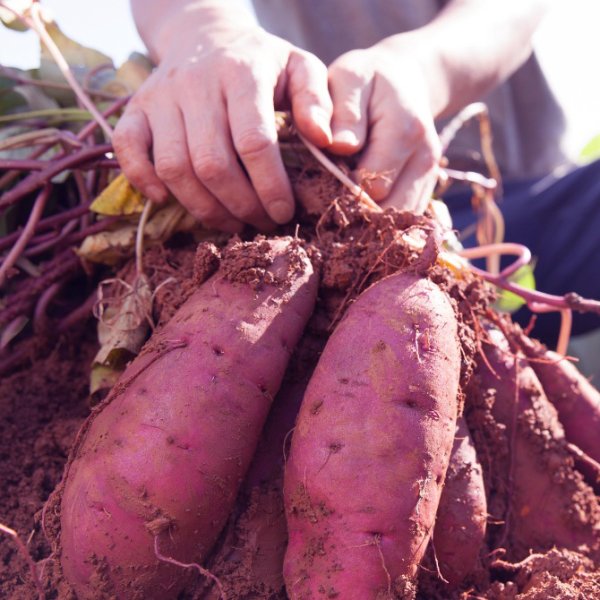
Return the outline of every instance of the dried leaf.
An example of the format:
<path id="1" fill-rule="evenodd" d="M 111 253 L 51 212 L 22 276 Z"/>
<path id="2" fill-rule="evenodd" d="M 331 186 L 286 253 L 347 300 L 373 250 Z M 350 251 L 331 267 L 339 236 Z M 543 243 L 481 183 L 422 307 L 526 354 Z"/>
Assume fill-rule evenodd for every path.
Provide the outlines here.
<path id="1" fill-rule="evenodd" d="M 114 368 L 120 368 L 125 366 L 120 360 L 127 351 L 130 355 L 137 355 L 146 339 L 150 326 L 152 295 L 149 281 L 143 274 L 136 277 L 132 285 L 122 280 L 109 280 L 101 283 L 98 307 L 96 312 L 99 319 L 98 328 L 98 336 L 100 348 L 93 362 Z M 104 296 L 102 291 L 107 285 L 112 286 L 112 295 Z"/>
<path id="2" fill-rule="evenodd" d="M 133 255 L 137 225 L 125 222 L 117 229 L 98 233 L 87 237 L 83 242 L 78 251 L 79 256 L 92 262 L 110 265 L 115 265 L 123 259 Z M 149 244 L 159 242 L 165 242 L 176 232 L 192 230 L 199 227 L 198 222 L 179 204 L 173 201 L 152 214 L 144 229 L 145 243 Z"/>
<path id="3" fill-rule="evenodd" d="M 137 226 L 129 224 L 124 224 L 120 228 L 110 231 L 105 231 L 91 235 L 85 238 L 77 252 L 79 256 L 92 262 L 113 266 L 119 263 L 123 259 L 132 255 L 134 246 Z"/>
<path id="4" fill-rule="evenodd" d="M 123 371 L 120 369 L 116 369 L 96 363 L 93 363 L 90 374 L 90 397 L 92 401 L 92 405 L 96 405 L 105 397 L 115 384 Z"/>
<path id="5" fill-rule="evenodd" d="M 132 186 L 123 174 L 120 174 L 109 184 L 93 202 L 89 209 L 94 212 L 108 216 L 118 216 L 136 214 L 141 213 L 144 205 L 142 194 Z"/>
<path id="6" fill-rule="evenodd" d="M 100 348 L 94 359 L 90 376 L 90 396 L 93 402 L 101 400 L 110 390 L 126 367 L 127 363 L 137 355 L 147 338 L 151 321 L 152 292 L 147 278 L 142 275 L 136 277 L 132 285 L 121 279 L 104 280 L 100 285 L 98 293 L 99 301 L 95 308 L 95 313 L 99 320 L 97 329 Z"/>

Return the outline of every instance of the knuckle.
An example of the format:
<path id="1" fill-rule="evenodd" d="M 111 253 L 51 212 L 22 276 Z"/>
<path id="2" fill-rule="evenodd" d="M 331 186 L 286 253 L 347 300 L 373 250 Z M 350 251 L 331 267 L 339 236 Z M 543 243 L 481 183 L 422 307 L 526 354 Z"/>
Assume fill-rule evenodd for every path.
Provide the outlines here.
<path id="1" fill-rule="evenodd" d="M 155 162 L 155 166 L 157 174 L 163 181 L 170 182 L 176 182 L 186 177 L 189 173 L 188 165 L 186 160 L 176 156 L 167 155 L 165 156 L 159 156 Z"/>
<path id="2" fill-rule="evenodd" d="M 141 189 L 146 184 L 150 175 L 149 170 L 144 164 L 139 161 L 131 161 L 131 162 L 122 164 L 123 171 L 129 181 L 135 186 Z"/>
<path id="3" fill-rule="evenodd" d="M 135 146 L 135 131 L 125 123 L 119 122 L 114 131 L 112 140 L 114 151 L 118 155 L 120 160 L 127 160 L 131 151 Z"/>
<path id="4" fill-rule="evenodd" d="M 208 148 L 201 148 L 193 151 L 192 162 L 194 170 L 200 179 L 208 182 L 216 180 L 225 176 L 229 168 L 229 162 L 226 157 Z"/>
<path id="5" fill-rule="evenodd" d="M 230 210 L 233 215 L 239 219 L 244 222 L 249 222 L 255 220 L 258 212 L 255 206 L 251 203 L 245 202 L 230 207 Z"/>
<path id="6" fill-rule="evenodd" d="M 235 142 L 235 146 L 241 157 L 250 157 L 262 154 L 270 149 L 275 142 L 263 131 L 258 128 L 252 128 L 241 132 L 236 138 Z"/>

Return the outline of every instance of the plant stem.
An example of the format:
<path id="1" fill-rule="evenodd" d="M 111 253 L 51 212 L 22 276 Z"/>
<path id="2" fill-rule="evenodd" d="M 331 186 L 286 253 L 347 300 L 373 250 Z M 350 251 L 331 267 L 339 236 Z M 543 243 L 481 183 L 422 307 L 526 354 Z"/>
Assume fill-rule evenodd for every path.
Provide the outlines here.
<path id="1" fill-rule="evenodd" d="M 49 165 L 45 169 L 32 174 L 10 190 L 4 193 L 0 198 L 0 209 L 3 209 L 13 204 L 19 200 L 25 195 L 33 191 L 44 184 L 58 174 L 65 170 L 78 166 L 105 154 L 112 151 L 112 146 L 109 144 L 103 144 L 92 147 L 88 147 L 65 156 L 62 158 L 49 161 Z"/>
<path id="2" fill-rule="evenodd" d="M 51 190 L 52 186 L 48 183 L 42 191 L 38 194 L 28 220 L 15 245 L 13 246 L 0 267 L 0 289 L 4 286 L 10 270 L 14 265 L 25 249 L 29 241 L 33 236 L 35 232 L 35 228 L 41 217 Z"/>
<path id="3" fill-rule="evenodd" d="M 69 65 L 62 54 L 60 50 L 48 33 L 41 17 L 39 4 L 36 1 L 30 8 L 31 19 L 29 19 L 31 28 L 34 29 L 52 56 L 67 81 L 84 107 L 91 113 L 96 121 L 104 132 L 108 140 L 112 139 L 113 130 L 83 89 L 73 74 Z"/>

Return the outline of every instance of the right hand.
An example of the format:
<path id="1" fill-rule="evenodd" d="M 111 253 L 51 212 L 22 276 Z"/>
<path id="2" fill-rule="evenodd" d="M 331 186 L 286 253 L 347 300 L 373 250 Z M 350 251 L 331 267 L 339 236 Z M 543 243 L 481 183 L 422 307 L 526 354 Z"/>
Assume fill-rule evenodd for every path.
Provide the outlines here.
<path id="1" fill-rule="evenodd" d="M 113 141 L 115 150 L 123 171 L 132 184 L 153 202 L 163 203 L 170 192 L 205 226 L 231 232 L 240 231 L 246 222 L 264 231 L 290 220 L 295 212 L 291 187 L 280 155 L 274 118 L 274 109 L 290 105 L 296 126 L 311 141 L 322 148 L 331 142 L 330 122 L 332 107 L 327 85 L 327 68 L 314 56 L 255 26 L 243 28 L 218 28 L 198 40 L 196 33 L 192 39 L 184 33 L 170 45 L 157 68 L 130 101 L 116 128 Z"/>

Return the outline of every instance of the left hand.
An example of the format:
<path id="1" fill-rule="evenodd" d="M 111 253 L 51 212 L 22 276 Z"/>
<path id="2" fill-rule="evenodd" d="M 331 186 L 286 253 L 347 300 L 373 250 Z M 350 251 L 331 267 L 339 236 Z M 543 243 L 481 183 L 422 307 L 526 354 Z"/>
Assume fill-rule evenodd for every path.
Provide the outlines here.
<path id="1" fill-rule="evenodd" d="M 416 49 L 411 49 L 410 34 L 400 34 L 387 39 L 368 49 L 351 51 L 339 57 L 329 66 L 329 86 L 334 108 L 332 122 L 333 142 L 329 149 L 334 153 L 348 155 L 364 149 L 354 175 L 370 196 L 384 207 L 389 206 L 422 214 L 426 209 L 437 181 L 441 151 L 440 142 L 435 128 L 430 90 L 435 82 L 428 82 L 421 64 L 415 59 Z"/>

